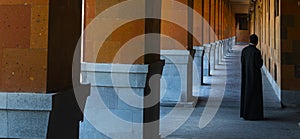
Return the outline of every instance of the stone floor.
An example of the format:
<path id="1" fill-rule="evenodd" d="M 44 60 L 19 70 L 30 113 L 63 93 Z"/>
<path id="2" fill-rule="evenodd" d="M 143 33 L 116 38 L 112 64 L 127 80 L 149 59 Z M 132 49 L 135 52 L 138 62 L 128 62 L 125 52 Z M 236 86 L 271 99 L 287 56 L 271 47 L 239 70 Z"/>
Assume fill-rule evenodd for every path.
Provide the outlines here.
<path id="1" fill-rule="evenodd" d="M 276 139 L 274 138 L 293 139 L 300 138 L 300 109 L 294 109 L 288 108 L 282 109 L 280 104 L 269 82 L 265 75 L 263 75 L 264 99 L 264 110 L 265 120 L 259 121 L 245 121 L 239 117 L 240 80 L 240 54 L 243 46 L 235 46 L 230 54 L 228 54 L 224 60 L 211 72 L 213 76 L 205 77 L 205 82 L 207 85 L 201 87 L 199 92 L 194 92 L 194 95 L 199 97 L 197 108 L 180 108 L 176 109 L 173 107 L 161 107 L 161 117 L 167 117 L 161 121 L 160 131 L 162 138 L 169 139 L 198 139 L 202 138 L 215 139 L 215 138 L 226 139 L 249 139 Z M 175 115 L 169 114 L 175 111 Z"/>

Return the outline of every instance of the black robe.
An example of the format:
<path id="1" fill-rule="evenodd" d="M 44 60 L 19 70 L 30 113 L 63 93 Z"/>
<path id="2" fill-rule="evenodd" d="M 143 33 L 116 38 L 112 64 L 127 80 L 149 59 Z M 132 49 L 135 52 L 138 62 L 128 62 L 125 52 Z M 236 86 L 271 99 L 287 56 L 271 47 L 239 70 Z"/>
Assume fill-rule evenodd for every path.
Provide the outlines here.
<path id="1" fill-rule="evenodd" d="M 262 81 L 261 68 L 263 64 L 263 61 L 261 57 L 261 52 L 254 46 L 256 45 L 250 45 L 243 49 L 242 52 L 241 60 L 242 66 L 241 65 L 242 71 L 241 70 L 242 76 L 241 96 L 240 113 L 240 117 L 242 117 L 246 120 L 259 120 L 263 119 L 264 115 L 263 114 L 263 94 Z"/>

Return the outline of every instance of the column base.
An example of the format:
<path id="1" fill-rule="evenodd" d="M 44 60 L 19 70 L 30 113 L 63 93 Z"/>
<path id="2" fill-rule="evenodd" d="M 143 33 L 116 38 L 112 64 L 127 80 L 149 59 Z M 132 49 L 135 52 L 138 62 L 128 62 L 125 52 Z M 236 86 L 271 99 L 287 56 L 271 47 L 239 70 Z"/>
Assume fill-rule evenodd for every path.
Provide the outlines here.
<path id="1" fill-rule="evenodd" d="M 192 104 L 194 103 L 189 103 L 192 98 L 193 98 L 192 93 L 192 86 L 193 88 L 192 78 L 189 77 L 190 75 L 192 71 L 189 66 L 192 64 L 192 61 L 190 53 L 188 50 L 161 50 L 161 58 L 166 60 L 165 61 L 165 65 L 163 71 L 162 77 L 161 94 L 161 105 L 175 105 L 179 103 L 184 104 L 184 103 L 188 104 Z"/>
<path id="2" fill-rule="evenodd" d="M 50 114 L 52 110 L 52 99 L 54 94 L 49 94 L 23 93 L 12 93 L 0 92 L 0 98 L 1 102 L 0 103 L 0 138 L 47 138 L 47 131 L 49 124 Z"/>
<path id="3" fill-rule="evenodd" d="M 143 138 L 143 132 L 144 124 L 143 126 L 144 103 L 144 92 L 149 65 L 145 64 L 121 64 L 99 63 L 83 63 L 82 68 L 83 82 L 91 84 L 91 95 L 88 99 L 85 112 L 85 120 L 81 123 L 80 130 L 80 138 L 84 139 L 95 138 L 114 138 L 135 139 L 139 139 Z"/>
<path id="4" fill-rule="evenodd" d="M 203 61 L 204 51 L 204 47 L 202 46 L 194 46 L 194 50 L 196 50 L 196 52 L 194 58 L 194 67 L 198 70 L 194 70 L 193 68 L 193 87 L 198 86 L 202 85 L 204 81 L 203 80 Z"/>
<path id="5" fill-rule="evenodd" d="M 192 101 L 182 102 L 178 101 L 180 102 L 175 101 L 171 102 L 173 101 L 167 101 L 163 102 L 165 101 L 160 102 L 160 106 L 165 107 L 179 107 L 190 108 L 194 108 L 197 104 L 198 99 L 195 97 L 194 96 Z"/>
<path id="6" fill-rule="evenodd" d="M 211 76 L 210 71 L 211 70 L 210 68 L 211 64 L 210 66 L 211 63 L 210 62 L 211 58 L 210 60 L 211 54 L 210 56 L 211 49 L 211 47 L 212 49 L 211 44 L 206 44 L 202 45 L 204 46 L 204 52 L 203 67 L 203 71 L 205 76 Z"/>

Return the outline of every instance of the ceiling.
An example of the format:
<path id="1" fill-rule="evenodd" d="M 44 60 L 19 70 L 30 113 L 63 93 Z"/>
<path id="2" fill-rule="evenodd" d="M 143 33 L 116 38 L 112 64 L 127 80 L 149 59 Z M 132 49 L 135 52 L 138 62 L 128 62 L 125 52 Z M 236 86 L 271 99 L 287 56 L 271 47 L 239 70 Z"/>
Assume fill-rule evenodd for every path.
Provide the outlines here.
<path id="1" fill-rule="evenodd" d="M 250 1 L 251 0 L 230 0 L 231 6 L 234 13 L 243 14 L 247 14 L 249 13 Z"/>

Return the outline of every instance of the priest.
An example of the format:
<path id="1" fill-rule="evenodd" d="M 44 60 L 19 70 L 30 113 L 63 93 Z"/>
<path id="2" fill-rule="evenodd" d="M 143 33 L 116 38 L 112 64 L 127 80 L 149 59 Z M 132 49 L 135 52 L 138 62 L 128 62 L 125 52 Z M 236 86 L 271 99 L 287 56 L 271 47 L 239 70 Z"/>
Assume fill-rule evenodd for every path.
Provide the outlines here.
<path id="1" fill-rule="evenodd" d="M 263 61 L 261 57 L 261 52 L 255 47 L 258 43 L 258 39 L 257 35 L 253 34 L 250 37 L 250 44 L 242 50 L 241 61 L 241 76 L 242 80 L 241 81 L 242 85 L 241 86 L 240 117 L 245 119 L 246 120 L 261 120 L 264 118 L 263 109 L 263 96 L 262 79 L 261 68 L 263 64 Z"/>

